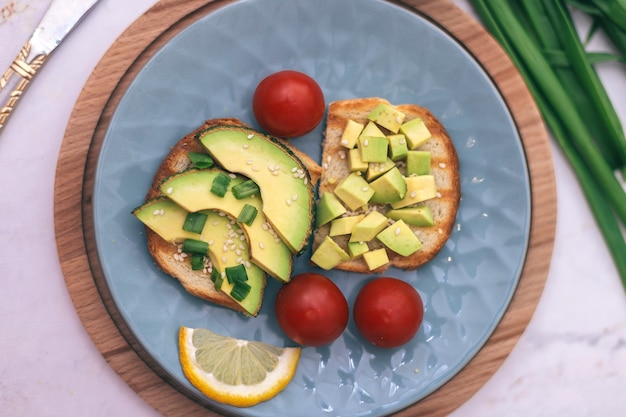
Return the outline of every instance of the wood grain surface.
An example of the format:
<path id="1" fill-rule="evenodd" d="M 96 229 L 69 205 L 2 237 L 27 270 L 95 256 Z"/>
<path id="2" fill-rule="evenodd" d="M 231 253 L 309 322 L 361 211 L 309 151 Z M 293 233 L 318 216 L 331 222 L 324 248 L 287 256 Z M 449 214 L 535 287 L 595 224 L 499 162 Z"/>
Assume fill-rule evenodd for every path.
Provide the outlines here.
<path id="1" fill-rule="evenodd" d="M 189 0 L 161 0 L 131 25 L 104 55 L 85 85 L 72 113 L 60 152 L 56 174 L 54 212 L 58 253 L 66 284 L 79 317 L 94 343 L 110 365 L 132 389 L 163 416 L 219 416 L 175 389 L 177 384 L 161 374 L 135 341 L 118 315 L 108 293 L 95 252 L 91 212 L 91 200 L 95 164 L 105 132 L 117 104 L 129 84 L 149 58 L 183 28 L 231 1 Z M 452 380 L 424 399 L 400 412 L 396 416 L 443 416 L 449 414 L 470 398 L 494 373 L 509 354 L 531 318 L 543 289 L 551 260 L 556 220 L 556 192 L 548 136 L 536 107 L 521 78 L 505 54 L 480 25 L 450 2 L 441 0 L 408 0 L 396 3 L 431 20 L 467 48 L 494 81 L 509 107 L 522 139 L 530 172 L 532 203 L 530 239 L 527 258 L 517 290 L 502 320 L 483 348 Z M 76 227 L 76 218 L 81 219 L 82 227 Z"/>

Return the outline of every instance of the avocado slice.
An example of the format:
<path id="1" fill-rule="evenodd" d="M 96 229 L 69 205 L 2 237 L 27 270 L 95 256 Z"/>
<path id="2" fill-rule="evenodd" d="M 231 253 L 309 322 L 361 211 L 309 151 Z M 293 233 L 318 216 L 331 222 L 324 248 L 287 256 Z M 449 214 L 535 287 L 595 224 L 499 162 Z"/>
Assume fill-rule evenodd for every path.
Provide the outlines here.
<path id="1" fill-rule="evenodd" d="M 202 169 L 204 170 L 191 169 L 167 178 L 160 186 L 162 193 L 182 207 L 191 212 L 209 209 L 219 210 L 236 219 L 247 204 L 257 208 L 257 215 L 250 224 L 238 223 L 246 236 L 250 254 L 251 260 L 270 275 L 284 282 L 289 281 L 293 261 L 290 249 L 281 239 L 277 239 L 268 225 L 266 218 L 262 211 L 263 203 L 260 195 L 251 196 L 241 199 L 236 199 L 231 190 L 235 186 L 244 182 L 248 179 L 238 175 L 231 179 L 224 197 L 220 197 L 210 191 L 211 185 L 216 177 L 226 172 L 219 169 Z"/>
<path id="2" fill-rule="evenodd" d="M 214 267 L 220 274 L 223 280 L 220 290 L 228 295 L 251 315 L 256 316 L 261 306 L 264 289 L 266 282 L 265 273 L 257 266 L 249 261 L 248 251 L 246 243 L 240 245 L 236 243 L 243 232 L 235 225 L 231 224 L 229 217 L 213 210 L 205 210 L 201 211 L 208 216 L 202 233 L 198 234 L 184 231 L 182 227 L 189 212 L 167 198 L 160 197 L 154 200 L 150 200 L 134 210 L 133 214 L 148 227 L 158 234 L 164 239 L 173 243 L 179 243 L 188 238 L 208 243 L 208 254 Z M 237 283 L 226 280 L 226 268 L 236 267 L 243 264 L 247 275 L 246 283 L 250 288 L 249 293 L 241 301 L 231 294 Z"/>
<path id="3" fill-rule="evenodd" d="M 287 147 L 274 138 L 253 129 L 242 127 L 220 125 L 205 130 L 198 135 L 199 140 L 214 159 L 226 170 L 233 173 L 239 173 L 251 179 L 259 186 L 263 203 L 263 212 L 275 231 L 289 247 L 292 253 L 300 254 L 308 243 L 312 230 L 314 203 L 313 185 L 306 167 Z"/>

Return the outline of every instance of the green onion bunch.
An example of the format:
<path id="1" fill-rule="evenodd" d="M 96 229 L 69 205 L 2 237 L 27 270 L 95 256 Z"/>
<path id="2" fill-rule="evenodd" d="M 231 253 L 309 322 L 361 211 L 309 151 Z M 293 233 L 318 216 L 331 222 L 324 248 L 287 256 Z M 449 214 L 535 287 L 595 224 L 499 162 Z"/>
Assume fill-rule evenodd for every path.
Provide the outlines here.
<path id="1" fill-rule="evenodd" d="M 626 289 L 626 246 L 623 229 L 626 224 L 626 192 L 621 182 L 626 178 L 626 138 L 619 118 L 594 67 L 598 63 L 610 58 L 624 61 L 626 54 L 626 0 L 469 0 L 487 29 L 508 54 L 525 80 L 552 135 L 571 165 L 596 221 L 610 251 L 623 284 Z M 587 52 L 574 24 L 570 7 L 576 7 L 594 20 L 592 31 L 603 30 L 619 52 L 613 55 Z"/>

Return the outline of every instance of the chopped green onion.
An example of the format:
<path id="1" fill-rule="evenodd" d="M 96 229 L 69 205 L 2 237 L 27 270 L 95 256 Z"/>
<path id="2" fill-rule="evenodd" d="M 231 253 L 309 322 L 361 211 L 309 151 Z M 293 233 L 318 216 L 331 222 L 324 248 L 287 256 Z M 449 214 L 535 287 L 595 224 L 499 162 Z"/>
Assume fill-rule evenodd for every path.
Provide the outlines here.
<path id="1" fill-rule="evenodd" d="M 182 251 L 186 253 L 200 255 L 204 256 L 208 255 L 208 243 L 203 241 L 192 239 L 184 239 L 182 246 Z"/>
<path id="2" fill-rule="evenodd" d="M 237 222 L 244 223 L 244 224 L 251 225 L 256 217 L 258 212 L 257 208 L 251 205 L 247 204 L 245 204 L 237 218 Z"/>
<path id="3" fill-rule="evenodd" d="M 223 173 L 220 173 L 214 178 L 211 190 L 212 193 L 220 197 L 224 197 L 227 191 L 228 186 L 231 182 L 231 178 L 227 175 Z"/>
<path id="4" fill-rule="evenodd" d="M 190 258 L 191 269 L 194 270 L 200 270 L 204 269 L 204 260 L 205 256 L 201 255 L 192 254 Z"/>
<path id="5" fill-rule="evenodd" d="M 204 153 L 194 152 L 189 152 L 188 156 L 193 164 L 198 168 L 203 169 L 208 168 L 213 166 L 214 162 L 210 155 Z"/>
<path id="6" fill-rule="evenodd" d="M 211 280 L 214 284 L 215 289 L 219 291 L 221 288 L 223 284 L 223 280 L 221 272 L 217 269 L 218 268 L 213 267 L 210 278 Z"/>
<path id="7" fill-rule="evenodd" d="M 247 180 L 243 182 L 232 187 L 231 191 L 232 191 L 236 199 L 242 199 L 253 195 L 257 195 L 260 191 L 259 187 L 253 180 Z"/>
<path id="8" fill-rule="evenodd" d="M 241 281 L 237 281 L 233 287 L 230 293 L 231 297 L 234 299 L 238 301 L 242 301 L 247 297 L 251 290 L 251 286 L 250 285 L 246 283 Z"/>
<path id="9" fill-rule="evenodd" d="M 247 273 L 244 265 L 240 264 L 232 267 L 225 267 L 225 271 L 228 282 L 231 284 L 238 282 L 247 281 L 248 279 Z"/>
<path id="10" fill-rule="evenodd" d="M 193 213 L 188 213 L 184 222 L 182 229 L 189 232 L 194 233 L 200 234 L 204 227 L 208 217 L 207 214 L 197 212 Z"/>

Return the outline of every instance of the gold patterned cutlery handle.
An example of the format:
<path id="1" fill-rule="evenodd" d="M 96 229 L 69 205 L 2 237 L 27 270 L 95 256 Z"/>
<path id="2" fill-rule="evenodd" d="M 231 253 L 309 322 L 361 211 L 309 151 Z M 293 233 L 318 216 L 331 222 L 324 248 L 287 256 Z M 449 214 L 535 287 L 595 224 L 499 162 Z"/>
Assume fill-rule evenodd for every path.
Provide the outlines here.
<path id="1" fill-rule="evenodd" d="M 39 69 L 47 59 L 49 55 L 43 54 L 37 54 L 32 57 L 29 56 L 31 51 L 31 42 L 27 41 L 7 71 L 0 78 L 0 92 L 9 87 L 9 84 L 15 76 L 19 77 L 17 83 L 10 92 L 2 108 L 0 108 L 0 133 L 29 84 Z"/>

